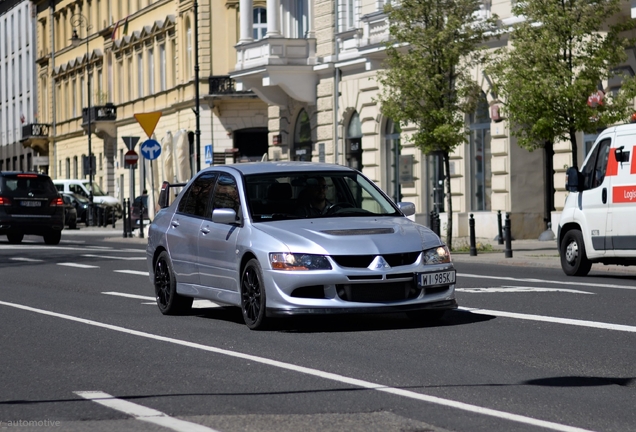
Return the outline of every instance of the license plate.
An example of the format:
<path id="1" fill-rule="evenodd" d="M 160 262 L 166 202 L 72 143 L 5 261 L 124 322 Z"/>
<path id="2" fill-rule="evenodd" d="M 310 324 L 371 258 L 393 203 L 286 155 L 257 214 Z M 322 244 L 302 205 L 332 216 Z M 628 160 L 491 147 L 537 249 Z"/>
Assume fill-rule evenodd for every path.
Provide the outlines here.
<path id="1" fill-rule="evenodd" d="M 28 207 L 41 207 L 42 203 L 39 201 L 21 201 L 21 206 Z"/>
<path id="2" fill-rule="evenodd" d="M 422 287 L 440 285 L 447 285 L 455 283 L 456 271 L 446 271 L 445 272 L 427 273 L 422 273 L 418 274 L 418 285 Z"/>

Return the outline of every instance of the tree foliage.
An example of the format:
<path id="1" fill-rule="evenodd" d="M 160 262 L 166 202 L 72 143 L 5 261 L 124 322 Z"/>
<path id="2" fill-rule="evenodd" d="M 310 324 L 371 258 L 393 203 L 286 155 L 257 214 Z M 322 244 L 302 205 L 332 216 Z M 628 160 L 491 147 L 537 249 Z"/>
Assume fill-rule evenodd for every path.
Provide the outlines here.
<path id="1" fill-rule="evenodd" d="M 577 146 L 576 135 L 578 131 L 592 133 L 608 125 L 626 120 L 632 114 L 636 92 L 636 79 L 628 75 L 620 77 L 622 71 L 616 68 L 627 59 L 626 48 L 633 43 L 625 34 L 634 27 L 630 17 L 616 19 L 623 1 L 619 0 L 526 0 L 513 4 L 513 14 L 526 19 L 513 26 L 509 34 L 511 43 L 497 52 L 487 70 L 494 82 L 494 90 L 503 101 L 502 114 L 509 119 L 512 134 L 517 137 L 519 146 L 530 150 L 541 147 L 547 142 L 571 141 L 573 162 L 577 166 Z M 588 105 L 588 97 L 598 91 L 600 83 L 612 79 L 623 78 L 620 91 L 608 92 L 602 104 L 595 106 Z"/>
<path id="2" fill-rule="evenodd" d="M 481 89 L 472 78 L 472 67 L 483 59 L 482 44 L 490 31 L 495 29 L 496 17 L 486 19 L 478 18 L 482 2 L 478 0 L 402 0 L 394 6 L 387 6 L 386 11 L 389 17 L 391 38 L 387 44 L 385 69 L 378 74 L 382 88 L 379 98 L 383 114 L 404 125 L 409 124 L 415 126 L 415 132 L 407 139 L 426 154 L 436 151 L 443 153 L 446 181 L 446 191 L 448 212 L 447 245 L 452 248 L 452 212 L 449 167 L 449 155 L 458 146 L 466 141 L 465 114 L 474 111 Z"/>

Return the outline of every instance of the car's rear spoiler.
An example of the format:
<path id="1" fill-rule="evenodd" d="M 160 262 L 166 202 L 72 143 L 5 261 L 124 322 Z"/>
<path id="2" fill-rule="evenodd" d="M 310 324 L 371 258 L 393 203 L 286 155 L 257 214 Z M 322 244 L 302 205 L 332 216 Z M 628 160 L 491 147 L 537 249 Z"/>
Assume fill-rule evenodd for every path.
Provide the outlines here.
<path id="1" fill-rule="evenodd" d="M 167 208 L 170 204 L 170 188 L 184 187 L 188 183 L 175 183 L 171 184 L 165 180 L 162 184 L 161 191 L 160 191 L 158 203 L 160 208 Z"/>

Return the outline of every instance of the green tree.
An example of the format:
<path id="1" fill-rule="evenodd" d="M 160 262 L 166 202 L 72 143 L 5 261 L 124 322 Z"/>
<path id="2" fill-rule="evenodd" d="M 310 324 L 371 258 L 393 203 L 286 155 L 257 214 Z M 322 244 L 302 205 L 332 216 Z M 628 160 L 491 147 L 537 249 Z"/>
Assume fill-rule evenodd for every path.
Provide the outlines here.
<path id="1" fill-rule="evenodd" d="M 385 10 L 389 17 L 390 40 L 386 45 L 385 69 L 378 74 L 382 89 L 378 98 L 384 115 L 403 125 L 411 124 L 415 127 L 414 133 L 406 138 L 424 153 L 439 152 L 443 155 L 448 221 L 446 243 L 452 249 L 452 208 L 449 155 L 467 139 L 465 114 L 474 110 L 481 88 L 471 77 L 472 68 L 483 59 L 483 42 L 488 38 L 488 32 L 495 29 L 496 17 L 486 19 L 478 18 L 482 2 L 478 0 L 402 0 L 394 6 L 388 5 Z"/>
<path id="2" fill-rule="evenodd" d="M 488 69 L 494 83 L 494 91 L 503 102 L 502 113 L 509 121 L 511 131 L 521 147 L 531 150 L 547 146 L 559 141 L 571 141 L 573 166 L 577 166 L 578 155 L 577 132 L 593 133 L 608 125 L 627 120 L 632 113 L 636 94 L 636 79 L 623 75 L 621 91 L 608 93 L 601 104 L 588 104 L 588 97 L 598 92 L 600 83 L 622 74 L 617 67 L 627 59 L 626 49 L 634 43 L 624 35 L 627 30 L 634 28 L 634 21 L 627 17 L 619 18 L 622 0 L 524 0 L 513 4 L 513 15 L 526 18 L 509 29 L 509 45 L 497 51 Z"/>

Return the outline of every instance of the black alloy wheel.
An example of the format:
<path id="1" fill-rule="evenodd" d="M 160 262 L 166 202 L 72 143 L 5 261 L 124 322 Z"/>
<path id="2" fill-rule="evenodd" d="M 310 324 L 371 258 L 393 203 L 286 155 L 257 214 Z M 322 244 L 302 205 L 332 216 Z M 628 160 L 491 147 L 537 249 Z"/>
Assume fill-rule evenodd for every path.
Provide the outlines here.
<path id="1" fill-rule="evenodd" d="M 255 258 L 248 262 L 243 271 L 241 281 L 241 308 L 243 317 L 246 324 L 251 330 L 259 330 L 264 328 L 266 323 L 266 296 L 261 267 L 259 263 Z"/>
<path id="2" fill-rule="evenodd" d="M 560 253 L 562 269 L 567 276 L 586 276 L 592 268 L 592 262 L 587 258 L 582 233 L 577 230 L 571 230 L 566 233 L 561 244 L 561 249 Z"/>
<path id="3" fill-rule="evenodd" d="M 155 263 L 154 274 L 154 285 L 157 305 L 162 314 L 167 315 L 177 315 L 182 314 L 190 310 L 193 302 L 193 298 L 179 295 L 176 291 L 176 280 L 168 252 L 162 251 Z"/>

